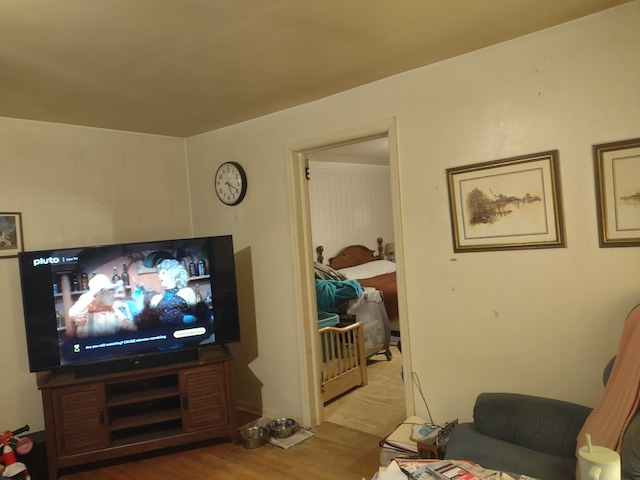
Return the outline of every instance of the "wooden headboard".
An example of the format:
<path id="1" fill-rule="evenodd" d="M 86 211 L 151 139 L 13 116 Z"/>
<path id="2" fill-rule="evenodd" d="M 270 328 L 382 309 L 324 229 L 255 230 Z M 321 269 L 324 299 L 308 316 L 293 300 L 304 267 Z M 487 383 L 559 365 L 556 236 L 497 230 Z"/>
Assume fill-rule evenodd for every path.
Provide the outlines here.
<path id="1" fill-rule="evenodd" d="M 362 245 L 352 245 L 345 247 L 338 252 L 337 255 L 329 259 L 329 266 L 335 270 L 359 265 L 377 260 L 384 259 L 383 248 L 383 240 L 380 236 L 377 240 L 378 248 L 377 252 Z M 316 249 L 318 263 L 323 263 L 323 247 L 319 245 Z"/>

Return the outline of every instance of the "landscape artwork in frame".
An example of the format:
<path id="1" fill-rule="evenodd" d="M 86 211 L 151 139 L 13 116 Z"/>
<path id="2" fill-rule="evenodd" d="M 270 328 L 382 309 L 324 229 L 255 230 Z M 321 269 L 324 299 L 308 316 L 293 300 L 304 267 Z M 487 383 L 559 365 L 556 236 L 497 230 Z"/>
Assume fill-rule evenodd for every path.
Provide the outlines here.
<path id="1" fill-rule="evenodd" d="M 640 246 L 640 138 L 635 139 L 596 145 L 592 146 L 595 164 L 596 184 L 599 236 L 600 247 Z"/>
<path id="2" fill-rule="evenodd" d="M 23 249 L 22 226 L 20 213 L 0 213 L 0 258 L 5 258 L 16 257 Z"/>
<path id="3" fill-rule="evenodd" d="M 558 150 L 554 150 L 523 156 L 447 169 L 450 208 L 454 248 L 454 252 L 566 247 L 561 193 Z"/>

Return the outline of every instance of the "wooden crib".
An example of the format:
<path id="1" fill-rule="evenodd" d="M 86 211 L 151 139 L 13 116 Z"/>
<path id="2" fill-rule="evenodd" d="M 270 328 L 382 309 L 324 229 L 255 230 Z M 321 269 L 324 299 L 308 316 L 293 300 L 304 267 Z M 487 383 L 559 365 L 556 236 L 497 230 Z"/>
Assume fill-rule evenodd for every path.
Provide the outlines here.
<path id="1" fill-rule="evenodd" d="M 322 371 L 322 394 L 324 403 L 357 386 L 363 386 L 368 383 L 366 365 L 363 327 L 362 323 L 357 322 L 344 328 L 334 327 L 326 327 L 319 330 L 323 356 Z"/>

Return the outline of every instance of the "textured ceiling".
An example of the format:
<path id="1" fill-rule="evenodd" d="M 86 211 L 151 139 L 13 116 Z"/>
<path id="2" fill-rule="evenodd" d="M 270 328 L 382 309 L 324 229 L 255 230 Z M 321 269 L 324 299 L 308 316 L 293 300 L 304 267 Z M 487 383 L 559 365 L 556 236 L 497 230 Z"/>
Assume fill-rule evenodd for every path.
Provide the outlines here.
<path id="1" fill-rule="evenodd" d="M 328 0 L 312 2 L 305 0 L 1 0 L 0 5 L 0 116 L 186 137 L 271 113 L 539 30 L 628 2 L 624 0 Z"/>

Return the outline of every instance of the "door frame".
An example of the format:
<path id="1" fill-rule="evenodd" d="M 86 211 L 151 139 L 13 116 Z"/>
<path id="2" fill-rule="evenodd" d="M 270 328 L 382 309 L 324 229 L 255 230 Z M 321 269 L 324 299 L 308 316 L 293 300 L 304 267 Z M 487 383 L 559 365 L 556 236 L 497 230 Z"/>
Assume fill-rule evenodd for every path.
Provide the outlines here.
<path id="1" fill-rule="evenodd" d="M 314 426 L 320 425 L 324 419 L 324 408 L 321 389 L 321 354 L 320 343 L 317 332 L 317 313 L 314 268 L 315 248 L 312 243 L 309 191 L 308 187 L 306 154 L 377 138 L 388 137 L 389 150 L 394 239 L 396 246 L 396 261 L 398 265 L 398 303 L 400 330 L 405 337 L 409 339 L 409 326 L 407 320 L 407 310 L 405 280 L 402 270 L 404 262 L 403 249 L 403 236 L 396 120 L 394 117 L 341 131 L 289 143 L 285 146 L 288 152 L 291 196 L 294 253 L 293 258 L 297 289 L 293 296 L 297 317 L 302 320 L 298 323 L 301 340 L 298 346 L 302 364 L 300 370 L 300 390 L 302 401 L 303 425 Z M 413 382 L 404 381 L 405 408 L 407 413 L 414 412 Z M 403 372 L 412 372 L 410 342 L 406 340 L 403 344 Z M 411 375 L 404 375 L 407 380 Z"/>

